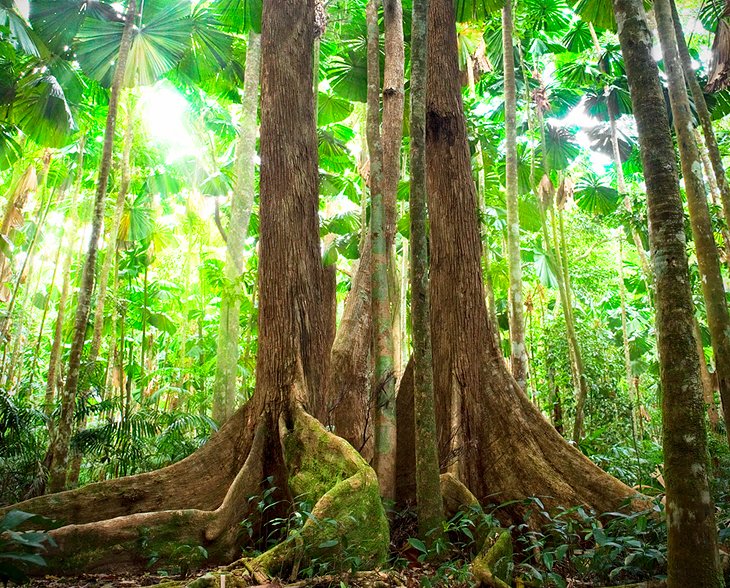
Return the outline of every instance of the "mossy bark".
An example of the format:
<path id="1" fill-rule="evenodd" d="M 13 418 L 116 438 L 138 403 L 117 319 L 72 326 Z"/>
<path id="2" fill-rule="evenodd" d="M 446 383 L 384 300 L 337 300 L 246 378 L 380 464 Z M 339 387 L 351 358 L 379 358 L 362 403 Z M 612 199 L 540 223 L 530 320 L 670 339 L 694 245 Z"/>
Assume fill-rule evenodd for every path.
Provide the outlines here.
<path id="1" fill-rule="evenodd" d="M 481 551 L 471 564 L 472 573 L 481 586 L 492 588 L 509 588 L 511 584 L 510 571 L 512 560 L 513 549 L 510 532 L 503 529 L 497 529 L 487 540 Z"/>
<path id="2" fill-rule="evenodd" d="M 647 24 L 643 3 L 639 0 L 613 0 L 639 137 L 646 186 L 653 265 L 656 287 L 656 324 L 662 391 L 663 439 L 667 496 L 668 556 L 668 583 L 669 587 L 692 586 L 721 586 L 722 579 L 719 569 L 714 511 L 707 481 L 706 436 L 699 365 L 693 333 L 693 314 L 684 228 L 684 217 L 679 190 L 675 155 L 657 65 L 652 55 L 652 36 Z M 676 67 L 676 40 L 668 44 L 667 31 L 673 32 L 670 9 L 666 0 L 659 0 L 655 5 L 658 24 L 662 32 L 666 66 Z M 673 108 L 676 112 L 678 87 L 674 86 Z"/>
<path id="3" fill-rule="evenodd" d="M 366 128 L 368 149 L 370 158 L 370 189 L 371 205 L 370 228 L 372 244 L 372 287 L 371 294 L 373 325 L 373 349 L 375 366 L 373 392 L 376 398 L 375 443 L 374 461 L 383 497 L 395 499 L 395 442 L 396 438 L 395 415 L 395 379 L 393 361 L 393 345 L 389 290 L 386 227 L 386 214 L 383 187 L 384 181 L 382 140 L 380 130 L 380 88 L 378 7 L 380 0 L 369 0 L 367 5 L 368 89 L 367 122 Z"/>
<path id="4" fill-rule="evenodd" d="M 502 10 L 502 32 L 504 79 L 506 151 L 505 165 L 507 220 L 507 244 L 509 264 L 509 322 L 511 353 L 510 358 L 512 374 L 519 386 L 524 389 L 527 381 L 527 353 L 525 345 L 525 334 L 524 311 L 522 293 L 522 267 L 520 243 L 520 229 L 518 191 L 518 165 L 516 143 L 517 132 L 516 123 L 516 89 L 514 56 L 512 2 L 508 0 Z"/>
<path id="5" fill-rule="evenodd" d="M 431 542 L 442 527 L 443 517 L 443 506 L 439 483 L 439 469 L 433 377 L 433 365 L 430 308 L 428 243 L 427 225 L 428 221 L 426 184 L 425 151 L 427 48 L 427 0 L 414 0 L 413 7 L 411 46 L 411 115 L 410 119 L 411 147 L 410 153 L 411 169 L 410 197 L 411 285 L 411 319 L 413 343 L 415 443 L 415 472 L 417 492 L 416 502 L 420 537 Z"/>

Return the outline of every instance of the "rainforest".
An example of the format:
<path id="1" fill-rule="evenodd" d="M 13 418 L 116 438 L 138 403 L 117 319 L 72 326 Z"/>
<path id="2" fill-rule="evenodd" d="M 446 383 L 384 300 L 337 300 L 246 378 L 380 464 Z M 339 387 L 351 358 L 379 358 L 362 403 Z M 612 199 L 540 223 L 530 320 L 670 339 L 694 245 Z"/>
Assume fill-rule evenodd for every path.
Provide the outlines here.
<path id="1" fill-rule="evenodd" d="M 720 0 L 0 0 L 0 585 L 42 588 L 526 587 L 721 588 L 730 578 L 730 180 L 730 1 Z"/>

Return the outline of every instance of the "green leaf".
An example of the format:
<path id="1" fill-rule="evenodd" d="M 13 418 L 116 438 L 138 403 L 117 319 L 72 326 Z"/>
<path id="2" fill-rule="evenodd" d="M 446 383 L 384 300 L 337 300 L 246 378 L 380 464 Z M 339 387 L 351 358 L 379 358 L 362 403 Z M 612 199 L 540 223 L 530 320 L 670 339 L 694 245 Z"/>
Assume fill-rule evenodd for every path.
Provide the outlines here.
<path id="1" fill-rule="evenodd" d="M 29 55 L 37 57 L 41 57 L 36 34 L 28 26 L 25 20 L 17 12 L 15 7 L 9 8 L 0 6 L 0 26 L 7 26 L 10 32 L 10 39 L 14 46 Z"/>
<path id="2" fill-rule="evenodd" d="M 458 22 L 475 21 L 480 21 L 484 20 L 492 13 L 501 10 L 504 5 L 504 0 L 455 0 L 455 7 L 456 17 Z"/>
<path id="3" fill-rule="evenodd" d="M 69 140 L 76 127 L 73 115 L 63 89 L 55 77 L 47 73 L 38 73 L 22 80 L 18 87 L 18 92 L 14 112 L 14 118 L 18 127 L 35 142 L 42 146 L 49 147 L 60 147 L 65 145 Z"/>
<path id="4" fill-rule="evenodd" d="M 537 247 L 533 248 L 533 260 L 535 272 L 543 286 L 554 289 L 558 288 L 557 274 L 556 270 L 553 266 L 552 260 L 548 256 L 545 251 Z"/>
<path id="5" fill-rule="evenodd" d="M 527 30 L 540 31 L 547 33 L 559 33 L 564 31 L 569 25 L 569 9 L 564 0 L 525 0 L 521 4 L 522 12 Z"/>
<path id="6" fill-rule="evenodd" d="M 564 44 L 569 51 L 576 53 L 580 53 L 588 49 L 593 47 L 593 43 L 592 38 L 588 24 L 583 20 L 576 20 L 572 25 L 570 29 L 563 39 Z"/>
<path id="7" fill-rule="evenodd" d="M 573 134 L 567 129 L 563 127 L 559 127 L 548 123 L 545 129 L 545 149 L 546 151 L 543 156 L 549 170 L 564 170 L 577 157 L 580 151 L 579 146 L 575 143 Z"/>
<path id="8" fill-rule="evenodd" d="M 336 264 L 338 257 L 338 252 L 337 248 L 334 243 L 333 243 L 326 247 L 323 255 L 323 259 L 322 264 L 326 267 Z"/>
<path id="9" fill-rule="evenodd" d="M 111 4 L 95 0 L 31 0 L 30 5 L 30 22 L 35 32 L 41 37 L 51 50 L 57 54 L 63 54 L 72 43 L 82 24 L 87 17 L 97 20 L 122 22 L 123 18 Z"/>
<path id="10" fill-rule="evenodd" d="M 427 554 L 428 550 L 424 542 L 417 538 L 411 537 L 408 540 L 408 544 L 423 554 Z"/>
<path id="11" fill-rule="evenodd" d="M 211 6 L 217 13 L 223 25 L 229 30 L 236 33 L 243 33 L 251 29 L 258 33 L 262 32 L 261 31 L 262 0 L 215 0 Z"/>
<path id="12" fill-rule="evenodd" d="M 586 22 L 590 22 L 597 27 L 614 31 L 616 30 L 616 21 L 611 0 L 578 0 L 573 6 L 574 11 Z"/>
<path id="13" fill-rule="evenodd" d="M 204 82 L 216 76 L 218 72 L 227 68 L 233 60 L 233 38 L 221 29 L 221 23 L 214 11 L 201 2 L 194 7 L 190 20 L 192 33 L 190 46 L 180 66 L 181 71 L 194 81 Z"/>
<path id="14" fill-rule="evenodd" d="M 178 64 L 190 45 L 192 36 L 191 4 L 186 0 L 179 0 L 160 8 L 152 1 L 144 6 L 152 13 L 141 26 L 135 29 L 125 75 L 126 86 L 151 85 Z M 110 22 L 91 20 L 86 20 L 79 31 L 78 40 L 77 58 L 86 74 L 108 87 L 111 83 L 120 46 L 124 24 L 119 22 Z"/>
<path id="15" fill-rule="evenodd" d="M 339 540 L 335 538 L 334 539 L 330 539 L 319 544 L 318 548 L 321 549 L 326 549 L 334 547 L 339 544 Z"/>
<path id="16" fill-rule="evenodd" d="M 610 214 L 616 210 L 620 202 L 620 195 L 614 188 L 610 187 L 604 179 L 599 177 L 592 173 L 586 173 L 577 183 L 575 187 L 574 197 L 576 202 L 581 209 L 592 214 Z"/>
<path id="17" fill-rule="evenodd" d="M 352 114 L 354 108 L 352 102 L 341 97 L 332 94 L 320 92 L 318 100 L 318 125 L 322 126 L 342 121 Z"/>
<path id="18" fill-rule="evenodd" d="M 37 515 L 19 510 L 15 509 L 8 512 L 0 521 L 0 531 L 5 531 L 15 529 L 24 523 L 32 520 L 37 517 Z"/>

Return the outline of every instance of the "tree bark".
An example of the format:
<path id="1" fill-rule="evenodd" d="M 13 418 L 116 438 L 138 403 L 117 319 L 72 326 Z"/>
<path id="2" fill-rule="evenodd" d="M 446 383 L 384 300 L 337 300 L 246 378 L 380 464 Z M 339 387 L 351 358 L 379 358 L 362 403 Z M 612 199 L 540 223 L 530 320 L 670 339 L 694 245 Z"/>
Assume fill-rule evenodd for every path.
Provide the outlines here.
<path id="1" fill-rule="evenodd" d="M 717 533 L 707 477 L 706 435 L 698 359 L 692 329 L 693 314 L 685 240 L 683 212 L 678 183 L 675 157 L 657 65 L 652 56 L 652 37 L 647 25 L 643 4 L 640 0 L 614 0 L 614 6 L 637 125 L 646 184 L 652 254 L 656 287 L 657 335 L 662 390 L 663 438 L 665 465 L 664 474 L 667 493 L 668 547 L 668 583 L 670 587 L 691 586 L 721 586 L 722 580 L 718 565 Z M 672 29 L 670 12 L 665 0 L 654 4 L 666 35 L 667 25 Z"/>
<path id="2" fill-rule="evenodd" d="M 712 119 L 701 87 L 698 81 L 692 66 L 692 61 L 674 0 L 672 0 L 671 5 L 672 18 L 674 26 L 676 40 L 684 76 L 692 94 L 694 108 L 701 125 L 703 134 L 716 180 L 720 193 L 723 212 L 726 219 L 730 219 L 730 184 L 727 179 L 719 147 L 712 123 Z"/>
<path id="3" fill-rule="evenodd" d="M 702 384 L 703 396 L 704 402 L 707 408 L 708 419 L 713 433 L 720 433 L 720 418 L 715 401 L 715 380 L 709 371 L 705 355 L 700 326 L 696 316 L 693 314 L 693 332 L 696 344 L 700 370 L 700 379 Z"/>
<path id="4" fill-rule="evenodd" d="M 213 390 L 213 419 L 219 422 L 227 420 L 235 411 L 239 350 L 240 320 L 240 307 L 239 280 L 243 270 L 243 253 L 255 192 L 255 165 L 258 100 L 261 60 L 261 43 L 259 34 L 250 30 L 248 37 L 241 118 L 239 124 L 239 140 L 236 164 L 237 178 L 231 202 L 231 214 L 227 234 L 227 252 L 225 269 L 226 283 L 221 302 L 221 319 L 219 324 L 216 375 Z"/>
<path id="5" fill-rule="evenodd" d="M 372 285 L 373 345 L 375 365 L 373 392 L 376 397 L 375 446 L 375 469 L 378 475 L 382 496 L 389 499 L 395 499 L 395 378 L 393 364 L 393 350 L 392 327 L 390 311 L 386 227 L 386 216 L 383 187 L 383 154 L 380 130 L 379 101 L 380 92 L 379 57 L 378 0 L 369 0 L 367 7 L 368 73 L 367 143 L 370 156 L 371 231 L 372 249 Z"/>
<path id="6" fill-rule="evenodd" d="M 327 389 L 327 414 L 323 422 L 333 428 L 334 432 L 352 444 L 369 463 L 373 459 L 375 409 L 371 391 L 372 370 L 371 365 L 372 322 L 371 305 L 371 239 L 367 234 L 359 261 L 355 270 L 331 353 L 331 367 Z"/>
<path id="7" fill-rule="evenodd" d="M 205 446 L 183 461 L 156 472 L 86 486 L 80 489 L 23 503 L 23 507 L 63 518 L 70 524 L 50 532 L 58 545 L 48 555 L 49 569 L 78 573 L 90 569 L 141 570 L 148 566 L 149 552 L 145 545 L 156 545 L 161 555 L 173 553 L 181 545 L 202 546 L 208 551 L 208 563 L 228 563 L 240 556 L 244 540 L 240 524 L 245 518 L 253 522 L 255 539 L 265 542 L 271 535 L 270 520 L 288 515 L 294 495 L 313 502 L 312 518 L 297 533 L 255 559 L 253 565 L 270 574 L 285 577 L 316 560 L 328 562 L 337 571 L 348 565 L 340 547 L 347 543 L 367 567 L 381 565 L 387 556 L 388 529 L 374 473 L 347 443 L 329 433 L 301 408 L 305 404 L 314 412 L 321 409 L 321 392 L 328 366 L 330 319 L 323 311 L 323 282 L 332 277 L 322 270 L 318 221 L 318 170 L 314 99 L 311 89 L 314 28 L 314 0 L 265 0 L 262 15 L 262 115 L 261 128 L 259 349 L 254 396 Z M 269 493 L 276 506 L 257 513 L 252 496 Z M 337 525 L 321 525 L 334 517 Z"/>
<path id="8" fill-rule="evenodd" d="M 397 193 L 401 167 L 401 152 L 404 116 L 405 53 L 403 29 L 403 10 L 401 0 L 383 0 L 384 42 L 384 63 L 382 133 L 383 171 L 383 193 L 385 213 L 385 230 L 388 265 L 389 295 L 391 315 L 394 361 L 394 374 L 398 377 L 402 372 L 401 341 L 401 314 L 405 312 L 405 308 L 401 306 L 400 285 L 395 245 L 397 214 Z"/>
<path id="9" fill-rule="evenodd" d="M 454 8 L 451 0 L 430 0 L 426 144 L 431 239 L 431 311 L 438 438 L 442 468 L 458 456 L 460 478 L 479 499 L 498 502 L 532 496 L 546 497 L 549 504 L 589 504 L 602 513 L 618 506 L 636 493 L 601 470 L 562 438 L 533 405 L 509 373 L 495 345 L 486 307 L 481 272 L 481 248 L 476 196 L 471 171 L 459 77 Z M 451 408 L 455 396 L 461 399 L 460 430 L 452 430 Z M 452 453 L 452 435 L 459 441 Z"/>
<path id="10" fill-rule="evenodd" d="M 51 443 L 51 464 L 49 478 L 49 489 L 54 492 L 64 489 L 66 481 L 66 472 L 82 353 L 86 334 L 98 249 L 98 243 L 102 228 L 106 194 L 112 161 L 113 146 L 118 104 L 131 45 L 134 21 L 136 14 L 136 0 L 129 0 L 123 33 L 110 94 L 101 161 L 94 204 L 91 233 L 87 254 L 83 269 L 81 286 L 79 292 L 72 344 L 69 357 L 68 373 L 64 387 L 61 410 L 54 437 Z"/>
<path id="11" fill-rule="evenodd" d="M 516 91 L 513 34 L 512 1 L 507 1 L 502 11 L 502 28 L 504 79 L 506 154 L 505 167 L 507 218 L 507 242 L 509 265 L 509 322 L 511 353 L 510 358 L 512 374 L 520 387 L 525 388 L 527 380 L 527 354 L 525 344 L 525 331 L 522 289 L 522 276 L 518 190 L 516 136 Z"/>
<path id="12" fill-rule="evenodd" d="M 662 0 L 655 8 L 660 41 L 666 65 L 671 106 L 679 150 L 691 225 L 714 356 L 719 391 L 726 423 L 730 421 L 730 322 L 724 285 L 720 267 L 720 262 L 705 191 L 701 160 L 694 135 L 694 122 L 686 89 L 684 76 L 678 52 L 677 41 L 669 0 Z"/>
<path id="13" fill-rule="evenodd" d="M 440 486 L 434 391 L 432 343 L 430 317 L 429 271 L 427 225 L 428 219 L 426 185 L 425 152 L 426 130 L 427 28 L 428 0 L 415 0 L 413 4 L 411 43 L 410 185 L 411 300 L 411 319 L 413 339 L 415 440 L 415 455 L 416 499 L 420 537 L 431 542 L 437 538 L 433 534 L 441 529 L 444 515 Z"/>

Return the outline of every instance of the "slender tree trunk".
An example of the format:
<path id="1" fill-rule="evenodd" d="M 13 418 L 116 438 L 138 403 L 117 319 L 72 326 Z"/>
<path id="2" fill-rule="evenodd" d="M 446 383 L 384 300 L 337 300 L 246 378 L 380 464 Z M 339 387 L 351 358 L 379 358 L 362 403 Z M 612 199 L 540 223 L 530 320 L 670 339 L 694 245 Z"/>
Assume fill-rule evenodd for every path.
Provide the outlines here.
<path id="1" fill-rule="evenodd" d="M 646 184 L 652 254 L 656 287 L 657 334 L 662 390 L 663 438 L 665 465 L 664 474 L 667 492 L 668 548 L 668 588 L 722 586 L 722 578 L 719 567 L 714 509 L 708 486 L 706 435 L 698 360 L 692 328 L 693 314 L 684 228 L 684 218 L 677 177 L 675 157 L 657 65 L 652 55 L 652 40 L 642 2 L 638 0 L 614 0 L 614 6 L 637 125 Z M 657 0 L 655 10 L 659 7 L 664 34 L 672 19 L 665 0 Z"/>
<path id="2" fill-rule="evenodd" d="M 96 306 L 94 312 L 94 324 L 92 340 L 89 355 L 89 364 L 93 365 L 97 359 L 101 346 L 103 332 L 104 314 L 106 306 L 106 296 L 111 268 L 117 254 L 117 245 L 118 235 L 130 182 L 130 161 L 134 132 L 134 102 L 130 99 L 126 108 L 128 108 L 121 165 L 120 182 L 110 227 L 107 248 L 98 281 L 98 292 Z"/>
<path id="3" fill-rule="evenodd" d="M 642 404 L 638 385 L 634 386 L 634 378 L 631 360 L 630 345 L 628 327 L 627 292 L 624 279 L 623 237 L 622 234 L 619 238 L 618 281 L 620 301 L 622 334 L 622 344 L 624 360 L 624 366 L 626 378 L 626 390 L 627 394 L 631 400 L 632 410 L 632 417 L 635 424 L 635 429 L 643 438 L 642 415 Z M 636 399 L 631 399 L 632 393 L 635 389 Z"/>
<path id="4" fill-rule="evenodd" d="M 527 381 L 527 356 L 525 344 L 525 332 L 522 290 L 522 276 L 518 190 L 516 136 L 516 91 L 513 36 L 512 2 L 508 0 L 502 11 L 502 31 L 504 76 L 506 155 L 505 177 L 506 181 L 507 227 L 507 242 L 509 265 L 509 322 L 511 353 L 510 357 L 512 373 L 519 386 L 524 389 Z"/>
<path id="5" fill-rule="evenodd" d="M 705 98 L 692 66 L 692 62 L 674 0 L 671 0 L 671 11 L 677 45 L 682 65 L 683 73 L 692 95 L 695 111 L 699 119 L 712 167 L 720 194 L 723 212 L 726 220 L 730 219 L 730 184 L 727 179 L 719 147 L 712 123 L 712 118 L 706 103 Z"/>
<path id="6" fill-rule="evenodd" d="M 415 438 L 415 469 L 419 533 L 424 540 L 434 540 L 433 532 L 441 529 L 443 518 L 443 505 L 440 487 L 434 392 L 430 310 L 426 177 L 425 160 L 426 118 L 427 30 L 428 0 L 415 0 L 413 4 L 411 42 L 410 185 L 411 297 L 411 317 L 413 340 Z"/>
<path id="7" fill-rule="evenodd" d="M 617 121 L 618 115 L 615 98 L 611 95 L 611 87 L 607 84 L 604 88 L 604 93 L 609 121 L 611 136 L 612 156 L 617 176 L 617 187 L 619 192 L 623 197 L 623 204 L 628 212 L 632 213 L 632 204 L 628 194 L 623 168 L 622 159 L 619 146 Z M 652 286 L 652 272 L 641 237 L 636 229 L 632 226 L 631 231 L 632 239 L 636 248 L 641 268 L 648 286 Z M 600 60 L 602 52 L 599 41 L 592 23 L 588 22 L 588 26 L 597 56 Z"/>
<path id="8" fill-rule="evenodd" d="M 379 80 L 379 57 L 378 0 L 369 0 L 367 7 L 368 39 L 368 86 L 367 139 L 370 158 L 371 227 L 372 250 L 372 287 L 373 345 L 375 360 L 375 369 L 373 393 L 377 396 L 375 430 L 375 469 L 378 475 L 382 496 L 389 499 L 395 499 L 395 379 L 393 367 L 393 345 L 390 314 L 385 202 L 383 195 L 383 155 L 380 131 Z"/>
<path id="9" fill-rule="evenodd" d="M 51 296 L 53 292 L 53 288 L 56 281 L 62 248 L 59 243 L 59 247 L 57 248 L 52 276 L 48 288 L 48 293 L 45 300 L 43 313 L 38 331 L 38 335 L 33 355 L 33 362 L 31 366 L 30 377 L 28 388 L 32 391 L 32 385 L 35 378 L 35 372 L 40 353 L 40 349 L 43 339 L 45 324 L 50 306 Z"/>
<path id="10" fill-rule="evenodd" d="M 57 306 L 57 314 L 55 324 L 53 341 L 50 353 L 48 373 L 47 372 L 46 390 L 44 408 L 46 415 L 50 416 L 53 406 L 56 389 L 57 376 L 59 365 L 66 306 L 70 284 L 71 249 L 69 248 L 66 261 L 64 265 L 64 274 L 63 283 L 59 300 Z"/>
<path id="11" fill-rule="evenodd" d="M 715 401 L 715 386 L 714 379 L 709 371 L 705 355 L 700 326 L 696 316 L 693 314 L 693 332 L 696 343 L 699 360 L 700 370 L 700 378 L 702 383 L 703 397 L 707 410 L 708 418 L 711 428 L 714 433 L 719 433 L 720 429 L 720 418 Z"/>
<path id="12" fill-rule="evenodd" d="M 236 163 L 237 173 L 236 185 L 232 196 L 230 221 L 228 226 L 227 253 L 225 271 L 227 282 L 221 299 L 221 320 L 219 325 L 216 375 L 213 391 L 213 418 L 220 423 L 226 420 L 235 412 L 236 402 L 240 328 L 240 277 L 243 271 L 243 253 L 255 192 L 255 161 L 259 86 L 260 82 L 261 43 L 259 34 L 251 30 L 248 35 L 241 118 L 239 122 L 239 139 Z"/>
<path id="13" fill-rule="evenodd" d="M 716 175 L 710 160 L 709 154 L 700 131 L 696 128 L 694 134 L 702 162 L 704 176 L 708 183 L 711 200 L 714 206 L 721 206 L 721 194 Z M 724 220 L 724 225 L 721 230 L 724 248 L 724 261 L 726 265 L 730 264 L 730 232 L 727 226 L 727 221 L 721 207 L 720 217 Z"/>
<path id="14" fill-rule="evenodd" d="M 68 245 L 65 252 L 65 258 L 62 271 L 63 279 L 60 296 L 57 306 L 57 312 L 46 380 L 46 386 L 44 408 L 45 415 L 50 417 L 53 407 L 54 399 L 56 392 L 64 322 L 65 320 L 67 299 L 70 287 L 70 275 L 73 258 L 75 253 L 74 248 L 75 238 L 79 219 L 77 203 L 80 197 L 81 185 L 83 177 L 85 154 L 86 135 L 83 135 L 79 143 L 76 179 L 70 201 L 70 217 L 62 227 L 59 243 L 62 244 L 64 236 L 68 235 Z"/>
<path id="15" fill-rule="evenodd" d="M 401 0 L 383 0 L 384 28 L 384 67 L 382 133 L 383 182 L 382 186 L 385 212 L 386 253 L 388 262 L 389 296 L 391 315 L 394 358 L 394 373 L 398 376 L 402 373 L 401 356 L 401 334 L 400 330 L 401 314 L 406 311 L 400 304 L 400 284 L 395 246 L 397 215 L 397 192 L 401 167 L 401 155 L 404 115 L 405 54 L 403 28 L 403 10 Z"/>
<path id="16" fill-rule="evenodd" d="M 132 40 L 132 34 L 136 10 L 136 0 L 130 0 L 127 7 L 127 14 L 110 94 L 103 149 L 95 199 L 90 240 L 86 259 L 84 264 L 74 327 L 74 334 L 69 359 L 68 373 L 63 393 L 61 413 L 52 443 L 49 488 L 52 492 L 61 491 L 65 485 L 68 453 L 73 424 L 73 419 L 82 353 L 85 339 L 90 304 L 93 287 L 99 237 L 101 233 L 109 175 L 112 162 L 114 135 L 119 99 Z"/>
<path id="17" fill-rule="evenodd" d="M 677 38 L 671 12 L 670 0 L 660 0 L 655 6 L 655 15 L 667 73 L 671 106 L 679 150 L 691 225 L 714 356 L 719 390 L 726 422 L 730 422 L 730 321 L 717 248 L 704 186 L 701 161 L 694 135 L 694 125 L 677 46 Z M 730 429 L 727 437 L 730 441 Z"/>

